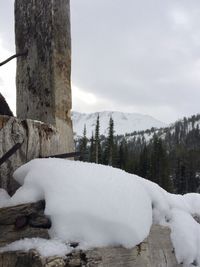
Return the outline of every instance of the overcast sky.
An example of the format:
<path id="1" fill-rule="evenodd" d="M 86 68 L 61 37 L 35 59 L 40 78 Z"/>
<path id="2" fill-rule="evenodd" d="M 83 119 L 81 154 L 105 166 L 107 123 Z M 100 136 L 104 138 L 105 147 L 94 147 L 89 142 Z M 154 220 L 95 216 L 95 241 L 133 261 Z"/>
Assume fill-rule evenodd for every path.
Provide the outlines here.
<path id="1" fill-rule="evenodd" d="M 189 116 L 200 112 L 200 0 L 194 0 L 136 0 L 71 0 L 72 48 L 72 81 L 73 109 L 82 112 L 89 112 L 107 110 L 114 110 L 147 114 L 151 115 L 165 122 L 172 122 L 184 116 Z M 14 0 L 0 1 L 0 61 L 10 55 L 15 53 L 14 36 L 14 19 L 13 12 Z M 15 109 L 15 63 L 14 61 L 0 68 L 0 90 L 7 99 L 13 110 Z"/>

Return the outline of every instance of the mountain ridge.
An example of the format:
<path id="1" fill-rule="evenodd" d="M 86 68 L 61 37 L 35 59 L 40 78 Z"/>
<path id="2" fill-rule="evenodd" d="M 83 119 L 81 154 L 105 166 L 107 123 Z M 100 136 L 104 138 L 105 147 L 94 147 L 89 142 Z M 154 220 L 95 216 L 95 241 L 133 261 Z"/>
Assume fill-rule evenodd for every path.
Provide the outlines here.
<path id="1" fill-rule="evenodd" d="M 108 126 L 110 117 L 112 117 L 114 121 L 114 125 L 115 135 L 122 135 L 134 132 L 135 131 L 141 131 L 153 128 L 151 127 L 158 128 L 167 127 L 168 124 L 158 120 L 151 116 L 137 113 L 127 113 L 116 111 L 106 111 L 90 113 L 82 113 L 74 111 L 73 110 L 72 115 L 73 126 L 75 135 L 82 136 L 83 134 L 84 125 L 86 125 L 87 137 L 91 137 L 95 130 L 96 123 L 97 117 L 99 114 L 100 124 L 100 135 L 107 135 Z"/>

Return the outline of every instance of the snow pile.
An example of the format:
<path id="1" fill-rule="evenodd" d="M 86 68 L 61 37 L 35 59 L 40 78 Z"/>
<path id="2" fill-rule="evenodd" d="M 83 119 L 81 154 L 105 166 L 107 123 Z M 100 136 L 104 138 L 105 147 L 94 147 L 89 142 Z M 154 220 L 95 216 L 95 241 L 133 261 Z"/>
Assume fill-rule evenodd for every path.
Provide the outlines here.
<path id="1" fill-rule="evenodd" d="M 180 263 L 184 263 L 184 266 L 200 266 L 200 225 L 193 219 L 191 215 L 184 211 L 177 209 L 173 209 L 172 212 L 172 220 L 170 225 L 171 227 L 171 239 L 174 246 L 177 260 Z"/>
<path id="2" fill-rule="evenodd" d="M 50 233 L 52 238 L 59 238 L 64 241 L 80 242 L 80 246 L 102 246 L 107 245 L 120 244 L 126 247 L 132 247 L 144 240 L 148 234 L 152 223 L 152 215 L 151 200 L 146 191 L 138 179 L 133 180 L 131 175 L 117 169 L 95 164 L 88 164 L 80 162 L 55 159 L 44 159 L 42 160 L 34 160 L 21 167 L 15 172 L 14 176 L 17 181 L 23 185 L 15 194 L 9 202 L 13 205 L 42 199 L 46 200 L 45 214 L 51 216 L 52 226 Z"/>
<path id="3" fill-rule="evenodd" d="M 174 246 L 177 259 L 179 263 L 183 262 L 187 266 L 193 263 L 200 267 L 200 260 L 200 225 L 193 219 L 192 215 L 200 216 L 200 198 L 199 194 L 174 195 L 168 193 L 156 184 L 139 177 L 115 168 L 89 163 L 56 159 L 38 159 L 30 162 L 19 168 L 14 175 L 15 179 L 22 185 L 11 199 L 6 196 L 4 191 L 0 192 L 0 199 L 7 199 L 7 205 L 12 205 L 44 199 L 46 200 L 45 214 L 50 216 L 52 221 L 52 227 L 50 231 L 51 238 L 60 240 L 61 244 L 73 242 L 78 242 L 80 248 L 115 245 L 122 245 L 128 248 L 132 247 L 141 242 L 148 236 L 152 223 L 156 223 L 169 226 L 171 229 L 171 238 Z M 19 248 L 23 247 L 25 240 L 14 244 Z"/>

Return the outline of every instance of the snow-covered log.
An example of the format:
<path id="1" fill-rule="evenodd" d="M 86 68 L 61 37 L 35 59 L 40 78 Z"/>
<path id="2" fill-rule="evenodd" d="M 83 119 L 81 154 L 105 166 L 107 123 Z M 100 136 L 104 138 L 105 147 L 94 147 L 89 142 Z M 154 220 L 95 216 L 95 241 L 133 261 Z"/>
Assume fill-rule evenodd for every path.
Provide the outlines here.
<path id="1" fill-rule="evenodd" d="M 149 237 L 139 245 L 132 249 L 128 249 L 121 247 L 109 247 L 99 248 L 83 251 L 75 251 L 69 254 L 65 257 L 54 256 L 52 257 L 42 257 L 39 253 L 34 250 L 31 250 L 27 252 L 21 251 L 13 251 L 0 253 L 0 266 L 15 267 L 20 263 L 20 267 L 26 266 L 45 267 L 51 266 L 66 267 L 86 266 L 91 267 L 107 267 L 105 266 L 114 267 L 175 267 L 182 266 L 177 263 L 170 239 L 170 232 L 169 228 L 156 225 L 154 225 L 151 230 Z"/>
<path id="2" fill-rule="evenodd" d="M 18 187 L 17 183 L 12 177 L 13 172 L 20 166 L 32 159 L 42 157 L 58 154 L 63 152 L 62 149 L 63 149 L 62 145 L 60 141 L 60 136 L 56 129 L 51 125 L 31 120 L 22 120 L 12 117 L 0 115 L 0 160 L 4 154 L 10 150 L 13 146 L 19 143 L 21 146 L 15 153 L 0 166 L 0 188 L 5 189 L 8 193 L 13 194 Z M 69 150 L 64 152 L 70 152 Z"/>
<path id="3" fill-rule="evenodd" d="M 200 199 L 199 194 L 192 193 L 184 195 L 175 195 L 167 192 L 154 183 L 137 176 L 130 174 L 118 169 L 96 164 L 57 159 L 35 159 L 17 169 L 13 175 L 16 180 L 22 185 L 11 198 L 4 190 L 0 190 L 0 206 L 3 208 L 45 199 L 46 205 L 44 212 L 51 220 L 51 227 L 48 232 L 51 239 L 43 239 L 36 236 L 30 239 L 18 240 L 0 249 L 3 258 L 8 251 L 29 251 L 35 249 L 41 255 L 42 259 L 54 256 L 64 258 L 65 264 L 60 266 L 143 266 L 153 267 L 160 266 L 175 267 L 182 263 L 184 267 L 195 266 L 200 266 L 200 255 L 199 251 L 200 237 L 200 227 L 197 220 L 200 216 Z M 16 221 L 17 228 L 24 225 L 20 218 Z M 38 266 L 49 266 L 42 263 Z"/>

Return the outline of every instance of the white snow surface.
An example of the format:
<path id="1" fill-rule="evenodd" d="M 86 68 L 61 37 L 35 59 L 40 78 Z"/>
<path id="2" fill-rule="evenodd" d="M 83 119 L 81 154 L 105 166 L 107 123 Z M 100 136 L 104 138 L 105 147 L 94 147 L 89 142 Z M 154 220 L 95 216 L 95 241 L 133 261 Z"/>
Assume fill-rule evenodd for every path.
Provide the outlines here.
<path id="1" fill-rule="evenodd" d="M 10 200 L 10 196 L 8 194 L 4 189 L 0 188 L 0 207 L 6 206 L 7 202 L 8 204 Z"/>
<path id="2" fill-rule="evenodd" d="M 148 115 L 139 114 L 135 113 L 126 113 L 114 111 L 105 111 L 103 112 L 99 112 L 87 114 L 85 113 L 72 112 L 72 116 L 73 126 L 74 131 L 77 136 L 83 136 L 84 125 L 86 125 L 87 135 L 88 139 L 92 136 L 92 132 L 95 133 L 95 129 L 97 117 L 99 114 L 100 124 L 100 134 L 104 135 L 108 135 L 108 130 L 110 117 L 112 117 L 114 121 L 114 125 L 115 135 L 123 135 L 127 133 L 131 133 L 135 131 L 140 131 L 153 128 L 151 127 L 159 128 L 163 127 L 167 127 L 167 124 L 156 119 Z"/>
<path id="3" fill-rule="evenodd" d="M 84 249 L 92 247 L 97 247 L 113 245 L 121 245 L 128 248 L 133 247 L 141 242 L 148 236 L 152 223 L 155 223 L 171 227 L 171 239 L 175 249 L 176 257 L 179 263 L 183 262 L 184 266 L 190 266 L 195 263 L 197 267 L 200 266 L 200 225 L 193 219 L 192 215 L 200 216 L 200 198 L 199 194 L 174 195 L 167 192 L 154 183 L 139 177 L 111 167 L 99 165 L 92 163 L 86 163 L 75 161 L 56 159 L 36 159 L 20 167 L 14 174 L 14 178 L 22 185 L 17 191 L 12 198 L 8 198 L 4 191 L 0 191 L 0 200 L 3 199 L 1 206 L 5 206 L 5 199 L 7 206 L 45 199 L 46 203 L 45 214 L 51 217 L 52 223 L 52 227 L 49 232 L 53 241 L 60 242 L 60 246 L 64 246 L 63 251 L 68 251 L 69 247 L 64 245 L 64 243 L 79 242 L 79 247 Z M 44 245 L 39 241 L 21 240 L 3 249 L 19 249 L 25 247 L 24 243 L 30 248 Z M 46 255 L 53 254 L 53 249 L 47 249 Z"/>

